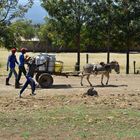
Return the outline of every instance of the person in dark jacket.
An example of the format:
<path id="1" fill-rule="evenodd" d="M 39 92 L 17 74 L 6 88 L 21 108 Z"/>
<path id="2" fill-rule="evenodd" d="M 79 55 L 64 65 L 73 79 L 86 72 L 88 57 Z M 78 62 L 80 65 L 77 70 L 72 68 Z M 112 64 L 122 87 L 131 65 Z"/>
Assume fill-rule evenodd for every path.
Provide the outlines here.
<path id="1" fill-rule="evenodd" d="M 18 83 L 17 88 L 19 88 L 21 76 L 23 72 L 24 76 L 26 76 L 26 70 L 24 65 L 25 63 L 25 56 L 24 56 L 26 53 L 27 49 L 25 48 L 21 48 L 20 52 L 21 50 L 21 53 L 19 57 L 19 70 L 18 74 L 17 83 L 17 85 Z"/>
<path id="2" fill-rule="evenodd" d="M 31 59 L 31 57 L 30 57 L 26 59 L 26 62 L 28 66 L 28 70 L 26 76 L 26 81 L 21 90 L 20 89 L 19 98 L 23 97 L 21 96 L 22 94 L 29 84 L 30 84 L 32 92 L 31 95 L 37 95 L 35 93 L 35 89 L 36 85 L 34 79 L 33 80 L 34 74 L 35 72 L 38 67 L 44 65 L 46 62 L 43 63 L 38 65 L 35 64 L 35 59 Z"/>
<path id="3" fill-rule="evenodd" d="M 15 87 L 17 83 L 17 73 L 15 69 L 16 64 L 19 65 L 19 64 L 16 57 L 15 52 L 16 54 L 16 48 L 12 48 L 14 49 L 11 49 L 11 55 L 9 55 L 7 63 L 7 71 L 9 71 L 9 67 L 10 67 L 10 71 L 7 78 L 6 79 L 6 85 L 10 85 L 9 82 L 10 79 L 12 75 L 12 73 L 14 73 L 15 79 Z"/>

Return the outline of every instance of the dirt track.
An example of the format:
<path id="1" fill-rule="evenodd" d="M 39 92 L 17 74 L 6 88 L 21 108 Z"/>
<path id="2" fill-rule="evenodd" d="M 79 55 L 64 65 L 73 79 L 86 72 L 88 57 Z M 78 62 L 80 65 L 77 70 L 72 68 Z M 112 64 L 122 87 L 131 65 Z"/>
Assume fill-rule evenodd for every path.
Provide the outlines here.
<path id="1" fill-rule="evenodd" d="M 11 85 L 9 86 L 5 86 L 5 77 L 0 77 L 0 99 L 1 101 L 0 106 L 0 110 L 9 110 L 18 108 L 35 107 L 39 108 L 40 107 L 63 104 L 71 104 L 83 101 L 86 103 L 94 102 L 96 104 L 100 104 L 107 105 L 115 107 L 124 108 L 131 107 L 135 108 L 140 109 L 140 75 L 120 75 L 112 74 L 110 77 L 109 85 L 107 86 L 101 86 L 100 81 L 100 76 L 91 76 L 91 80 L 95 88 L 99 95 L 99 97 L 90 97 L 82 98 L 82 94 L 86 92 L 89 87 L 87 82 L 85 78 L 83 81 L 84 86 L 82 88 L 80 85 L 80 77 L 70 77 L 68 78 L 64 77 L 54 76 L 54 83 L 52 88 L 48 89 L 44 89 L 38 88 L 36 89 L 36 93 L 37 95 L 33 97 L 29 95 L 31 91 L 30 87 L 24 92 L 22 100 L 18 98 L 18 94 L 20 89 L 15 89 L 14 86 L 14 77 L 12 77 L 10 81 Z M 24 78 L 23 76 L 22 81 L 24 84 Z"/>

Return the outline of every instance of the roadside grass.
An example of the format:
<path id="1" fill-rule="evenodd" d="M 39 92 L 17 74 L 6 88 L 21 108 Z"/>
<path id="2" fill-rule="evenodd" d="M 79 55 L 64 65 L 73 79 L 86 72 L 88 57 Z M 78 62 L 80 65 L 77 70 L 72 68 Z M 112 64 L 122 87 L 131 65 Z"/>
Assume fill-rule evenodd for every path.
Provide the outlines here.
<path id="1" fill-rule="evenodd" d="M 83 103 L 76 104 L 59 106 L 54 106 L 50 108 L 44 108 L 28 110 L 18 110 L 7 112 L 0 112 L 0 129 L 1 133 L 3 132 L 7 136 L 17 136 L 26 140 L 31 139 L 37 140 L 41 138 L 45 138 L 53 140 L 58 139 L 77 140 L 81 139 L 96 140 L 117 140 L 119 139 L 132 140 L 140 139 L 140 111 L 132 109 L 122 109 L 112 108 L 105 106 L 98 105 L 94 106 L 90 106 Z"/>
<path id="2" fill-rule="evenodd" d="M 74 67 L 77 60 L 77 54 L 75 53 L 52 53 L 56 55 L 56 59 L 64 62 L 64 67 L 63 71 L 74 71 Z M 110 56 L 110 61 L 115 60 L 119 62 L 120 66 L 121 70 L 120 68 L 121 73 L 125 73 L 126 65 L 126 54 L 122 53 L 111 53 Z M 0 49 L 0 65 L 1 63 L 0 71 L 0 75 L 5 75 L 7 74 L 6 67 L 7 59 L 10 52 L 9 52 L 5 49 Z M 88 53 L 89 57 L 89 63 L 100 63 L 101 61 L 106 62 L 107 60 L 107 54 L 105 53 Z M 140 53 L 133 53 L 135 54 L 130 54 L 130 73 L 134 73 L 134 67 L 133 62 L 136 61 L 136 69 L 140 70 Z M 86 53 L 81 53 L 81 57 L 80 62 L 81 60 L 81 65 L 80 67 L 82 71 L 83 64 L 84 66 L 86 63 Z M 31 56 L 35 56 L 39 53 L 26 53 Z M 19 51 L 18 53 L 16 53 L 18 59 L 19 55 Z"/>

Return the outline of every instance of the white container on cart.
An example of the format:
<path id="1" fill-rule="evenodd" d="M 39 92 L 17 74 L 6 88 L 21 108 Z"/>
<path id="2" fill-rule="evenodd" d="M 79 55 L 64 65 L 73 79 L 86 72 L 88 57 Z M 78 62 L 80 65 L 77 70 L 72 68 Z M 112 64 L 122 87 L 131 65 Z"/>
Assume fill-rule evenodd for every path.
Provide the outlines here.
<path id="1" fill-rule="evenodd" d="M 35 57 L 35 63 L 36 65 L 40 64 L 40 56 L 39 55 Z"/>
<path id="2" fill-rule="evenodd" d="M 49 57 L 48 70 L 48 72 L 54 72 L 55 68 L 55 64 L 56 60 L 55 55 L 48 55 Z"/>
<path id="3" fill-rule="evenodd" d="M 38 55 L 35 59 L 35 63 L 38 65 L 43 64 L 45 61 L 46 63 L 47 58 L 46 55 L 43 55 L 42 54 Z M 46 64 L 43 65 L 38 67 L 38 70 L 41 71 L 46 71 L 46 66 L 47 68 Z"/>
<path id="4" fill-rule="evenodd" d="M 48 55 L 47 53 L 42 53 L 40 54 L 36 57 L 35 62 L 37 65 L 43 64 L 45 62 L 47 63 L 41 66 L 40 65 L 38 69 L 39 71 L 54 72 L 55 70 L 55 64 L 56 60 L 55 55 L 51 54 L 52 55 Z"/>

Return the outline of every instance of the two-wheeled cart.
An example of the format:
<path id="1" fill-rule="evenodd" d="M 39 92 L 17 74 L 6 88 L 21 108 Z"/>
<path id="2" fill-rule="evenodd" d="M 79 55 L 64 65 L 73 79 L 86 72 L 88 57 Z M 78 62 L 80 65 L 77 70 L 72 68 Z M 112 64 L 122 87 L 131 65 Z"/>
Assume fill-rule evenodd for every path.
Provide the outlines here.
<path id="1" fill-rule="evenodd" d="M 56 72 L 52 73 L 45 71 L 43 72 L 37 72 L 35 76 L 36 81 L 38 82 L 40 87 L 43 88 L 48 88 L 52 87 L 54 81 L 53 76 L 65 76 L 67 78 L 70 76 L 78 76 L 78 72 L 64 72 L 58 73 Z"/>
<path id="2" fill-rule="evenodd" d="M 35 78 L 41 88 L 50 88 L 53 84 L 54 80 L 53 79 L 53 75 L 58 76 L 67 76 L 65 77 L 72 76 L 78 76 L 78 72 L 63 72 L 63 63 L 62 61 L 58 61 L 56 60 L 54 55 L 49 55 L 44 53 L 39 55 L 35 58 L 36 60 L 36 64 L 40 64 L 44 62 L 46 62 L 46 64 L 42 66 L 38 67 L 38 70 L 37 68 Z"/>

